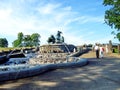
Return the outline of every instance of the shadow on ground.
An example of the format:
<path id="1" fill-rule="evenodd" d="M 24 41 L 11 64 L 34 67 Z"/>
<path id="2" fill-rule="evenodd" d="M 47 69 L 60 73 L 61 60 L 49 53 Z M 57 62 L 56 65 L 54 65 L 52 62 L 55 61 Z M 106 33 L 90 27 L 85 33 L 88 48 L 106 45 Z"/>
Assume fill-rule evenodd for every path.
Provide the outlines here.
<path id="1" fill-rule="evenodd" d="M 93 57 L 89 57 L 91 58 L 87 58 L 89 60 L 89 64 L 87 66 L 74 68 L 58 69 L 48 72 L 45 73 L 37 76 L 21 79 L 12 81 L 0 82 L 0 90 L 120 90 L 120 58 L 110 57 L 106 57 L 102 59 L 97 59 Z M 86 58 L 87 54 L 89 54 L 88 52 L 85 57 Z"/>

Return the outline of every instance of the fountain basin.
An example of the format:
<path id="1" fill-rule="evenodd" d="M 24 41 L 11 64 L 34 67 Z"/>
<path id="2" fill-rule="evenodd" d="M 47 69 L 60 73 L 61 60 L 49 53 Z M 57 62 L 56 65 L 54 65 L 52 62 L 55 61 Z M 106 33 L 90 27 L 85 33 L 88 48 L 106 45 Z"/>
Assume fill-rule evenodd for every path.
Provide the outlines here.
<path id="1" fill-rule="evenodd" d="M 17 54 L 13 54 L 2 56 L 0 56 L 0 64 L 2 64 L 8 62 L 10 58 L 17 58 L 15 57 L 20 58 L 24 57 L 26 56 L 22 53 L 15 53 Z"/>
<path id="2" fill-rule="evenodd" d="M 37 65 L 28 65 L 30 64 L 27 65 L 25 64 L 21 66 L 19 64 L 18 67 L 22 67 L 24 69 L 13 70 L 12 68 L 10 71 L 10 69 L 3 72 L 4 71 L 0 71 L 0 81 L 12 80 L 16 79 L 23 78 L 31 76 L 34 76 L 45 72 L 50 70 L 63 68 L 72 67 L 80 67 L 85 65 L 88 64 L 88 60 L 86 59 L 80 59 L 79 61 L 75 62 L 62 63 L 56 64 L 51 64 L 39 65 L 41 64 Z M 17 66 L 18 65 L 14 66 L 17 67 Z M 7 67 L 10 68 L 10 67 L 11 66 Z M 5 68 L 7 68 L 6 66 Z"/>
<path id="3" fill-rule="evenodd" d="M 45 54 L 48 56 L 42 55 L 41 55 L 38 57 L 35 58 L 39 60 L 40 58 L 44 58 L 42 60 L 46 59 L 44 57 L 44 56 L 48 58 L 49 61 L 50 58 L 48 57 L 52 57 L 51 58 L 56 56 L 57 58 L 54 59 L 56 60 L 60 57 L 62 57 L 64 61 L 63 55 L 64 56 L 66 57 L 66 62 L 64 63 L 65 62 L 61 63 L 53 63 L 39 64 L 35 63 L 35 64 L 26 63 L 22 65 L 20 64 L 16 65 L 18 64 L 16 64 L 12 66 L 13 68 L 14 69 L 9 69 L 12 67 L 10 66 L 6 66 L 4 67 L 6 68 L 2 68 L 2 65 L 1 66 L 2 69 L 0 70 L 4 70 L 2 71 L 0 71 L 0 81 L 12 80 L 16 79 L 23 78 L 31 76 L 33 76 L 44 73 L 45 72 L 51 70 L 63 68 L 74 67 L 80 67 L 88 64 L 88 60 L 87 59 L 83 59 L 76 56 L 80 56 L 78 55 L 82 54 L 88 51 L 87 49 L 85 50 L 84 50 L 81 52 L 77 52 L 73 54 L 65 56 L 67 54 L 59 54 L 61 53 L 57 54 L 53 53 L 53 57 L 51 53 L 50 52 L 50 56 L 49 54 Z"/>

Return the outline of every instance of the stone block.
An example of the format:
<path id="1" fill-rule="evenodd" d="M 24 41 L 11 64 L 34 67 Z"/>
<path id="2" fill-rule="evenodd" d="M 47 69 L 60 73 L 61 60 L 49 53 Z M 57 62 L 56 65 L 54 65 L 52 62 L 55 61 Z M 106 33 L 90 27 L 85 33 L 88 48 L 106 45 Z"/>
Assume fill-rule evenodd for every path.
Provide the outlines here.
<path id="1" fill-rule="evenodd" d="M 9 80 L 9 72 L 5 71 L 4 72 L 0 72 L 0 81 L 4 81 Z"/>

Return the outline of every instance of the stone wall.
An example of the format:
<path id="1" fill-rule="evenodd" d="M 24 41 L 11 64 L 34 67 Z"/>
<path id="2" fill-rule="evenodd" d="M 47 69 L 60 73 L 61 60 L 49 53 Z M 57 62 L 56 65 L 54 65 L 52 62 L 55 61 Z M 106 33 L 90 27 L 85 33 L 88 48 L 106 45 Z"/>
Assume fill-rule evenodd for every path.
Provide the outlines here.
<path id="1" fill-rule="evenodd" d="M 70 45 L 64 44 L 48 44 L 50 45 L 46 45 L 40 46 L 40 52 L 43 53 L 62 53 L 69 52 L 73 52 L 74 48 L 76 48 L 76 46 L 69 44 Z"/>

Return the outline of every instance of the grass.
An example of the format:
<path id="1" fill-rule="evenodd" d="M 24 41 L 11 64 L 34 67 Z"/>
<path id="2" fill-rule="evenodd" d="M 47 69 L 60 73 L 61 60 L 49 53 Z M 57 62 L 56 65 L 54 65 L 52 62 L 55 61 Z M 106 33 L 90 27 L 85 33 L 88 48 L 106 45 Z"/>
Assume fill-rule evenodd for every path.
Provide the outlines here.
<path id="1" fill-rule="evenodd" d="M 113 53 L 118 53 L 118 49 L 116 48 L 115 47 Z"/>
<path id="2" fill-rule="evenodd" d="M 8 51 L 16 49 L 18 50 L 23 49 L 32 48 L 30 47 L 17 47 L 19 48 L 14 47 L 10 47 L 4 48 L 0 47 L 0 52 L 4 51 Z"/>
<path id="3" fill-rule="evenodd" d="M 14 50 L 14 48 L 13 47 L 9 47 L 7 48 L 0 48 L 0 52 L 5 51 Z"/>

